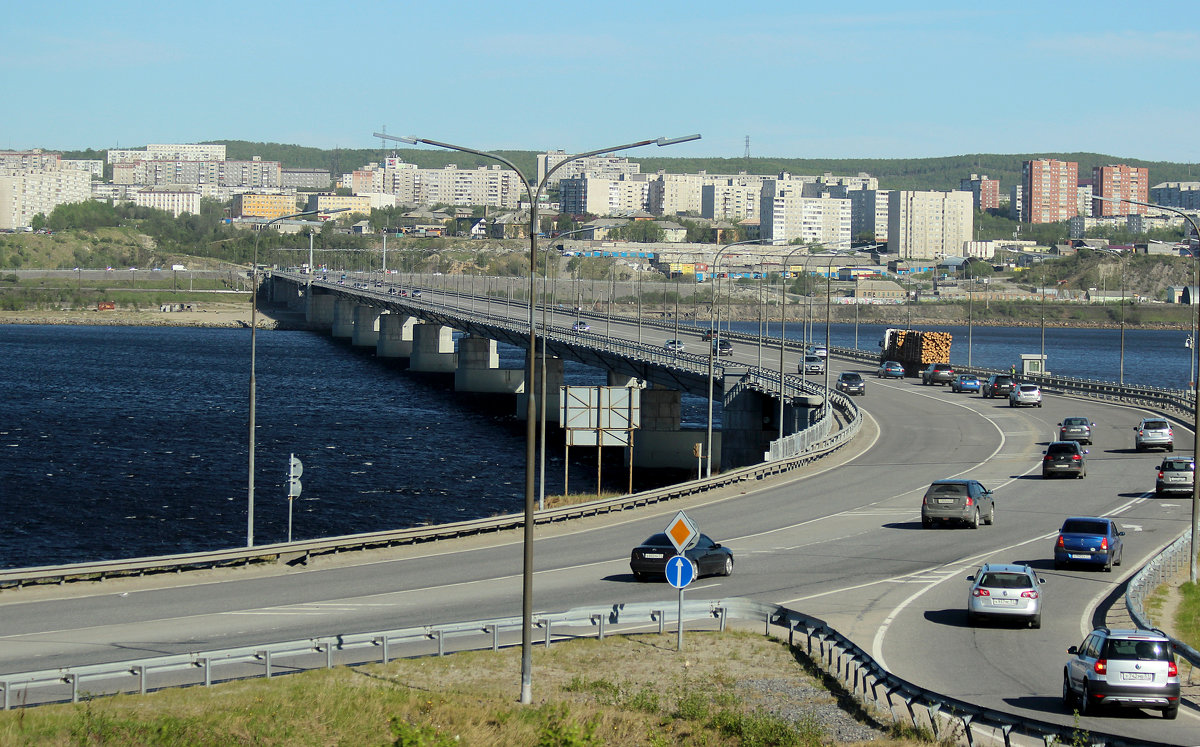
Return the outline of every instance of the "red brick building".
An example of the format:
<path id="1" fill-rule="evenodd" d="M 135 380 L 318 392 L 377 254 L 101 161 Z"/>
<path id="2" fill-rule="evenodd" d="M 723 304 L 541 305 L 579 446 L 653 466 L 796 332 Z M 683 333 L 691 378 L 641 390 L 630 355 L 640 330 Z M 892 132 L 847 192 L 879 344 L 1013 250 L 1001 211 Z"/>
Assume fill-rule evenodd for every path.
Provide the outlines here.
<path id="1" fill-rule="evenodd" d="M 1097 197 L 1113 199 L 1124 198 L 1147 203 L 1149 195 L 1149 184 L 1148 169 L 1118 165 L 1093 167 L 1093 194 Z M 1146 214 L 1147 208 L 1143 205 L 1114 202 L 1093 198 L 1092 217 L 1121 216 L 1135 214 Z"/>
<path id="2" fill-rule="evenodd" d="M 1051 158 L 1024 162 L 1022 175 L 1023 187 L 1021 221 L 1028 223 L 1045 223 L 1069 220 L 1078 214 L 1078 162 L 1062 162 Z"/>
<path id="3" fill-rule="evenodd" d="M 999 180 L 990 179 L 985 175 L 971 174 L 970 179 L 960 179 L 960 190 L 973 192 L 973 205 L 976 210 L 998 209 L 999 205 Z"/>

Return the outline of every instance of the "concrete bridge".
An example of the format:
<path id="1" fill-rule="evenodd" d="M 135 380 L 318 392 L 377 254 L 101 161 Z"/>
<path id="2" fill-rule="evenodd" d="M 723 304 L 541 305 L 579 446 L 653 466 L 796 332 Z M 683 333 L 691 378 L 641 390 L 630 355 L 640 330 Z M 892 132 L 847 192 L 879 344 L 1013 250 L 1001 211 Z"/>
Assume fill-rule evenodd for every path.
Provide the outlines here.
<path id="1" fill-rule="evenodd" d="M 498 342 L 527 350 L 529 343 L 528 304 L 521 301 L 423 287 L 419 296 L 411 295 L 413 288 L 376 281 L 329 281 L 293 273 L 271 272 L 260 297 L 263 302 L 281 304 L 304 315 L 308 324 L 358 347 L 373 348 L 378 357 L 407 359 L 410 371 L 453 376 L 456 391 L 514 396 L 517 416 L 526 413 L 525 370 L 499 367 Z M 662 344 L 674 336 L 673 328 L 654 322 L 618 319 L 548 307 L 539 310 L 539 338 L 543 343 L 535 375 L 545 371 L 545 413 L 548 422 L 557 423 L 564 361 L 572 360 L 607 372 L 609 386 L 641 386 L 641 422 L 633 452 L 634 466 L 691 468 L 695 465 L 694 446 L 705 434 L 681 427 L 681 393 L 708 398 L 710 374 L 708 343 L 696 340 L 705 355 L 667 351 Z M 721 429 L 713 434 L 713 470 L 734 468 L 801 453 L 817 431 L 827 435 L 833 418 L 822 418 L 823 389 L 793 377 L 745 363 L 751 356 L 736 354 L 711 361 L 714 398 L 722 404 Z M 589 332 L 574 331 L 573 324 L 582 319 L 592 324 Z M 779 401 L 784 400 L 782 429 Z M 794 360 L 783 370 L 796 371 Z M 787 351 L 793 359 L 799 350 Z"/>

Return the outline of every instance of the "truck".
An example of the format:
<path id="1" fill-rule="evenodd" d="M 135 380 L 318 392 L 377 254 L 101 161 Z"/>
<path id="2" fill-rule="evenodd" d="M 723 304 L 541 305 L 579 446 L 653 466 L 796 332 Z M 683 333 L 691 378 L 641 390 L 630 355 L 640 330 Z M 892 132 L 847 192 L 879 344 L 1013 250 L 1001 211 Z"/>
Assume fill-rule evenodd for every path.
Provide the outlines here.
<path id="1" fill-rule="evenodd" d="M 923 370 L 931 363 L 950 363 L 951 334 L 946 332 L 928 332 L 904 329 L 889 329 L 885 330 L 883 338 L 880 342 L 881 351 L 880 363 L 887 361 L 896 361 L 904 367 L 906 375 L 911 377 L 920 376 Z"/>

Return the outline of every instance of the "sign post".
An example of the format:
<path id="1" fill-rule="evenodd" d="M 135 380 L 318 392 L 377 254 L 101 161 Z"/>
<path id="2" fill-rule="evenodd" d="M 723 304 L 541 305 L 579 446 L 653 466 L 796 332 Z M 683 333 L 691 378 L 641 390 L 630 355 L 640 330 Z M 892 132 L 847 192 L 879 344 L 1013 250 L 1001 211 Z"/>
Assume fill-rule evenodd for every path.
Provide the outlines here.
<path id="1" fill-rule="evenodd" d="M 679 511 L 667 526 L 665 532 L 678 554 L 667 561 L 666 570 L 667 581 L 678 590 L 677 631 L 677 651 L 681 651 L 683 643 L 683 606 L 684 588 L 696 578 L 699 572 L 694 562 L 684 554 L 699 538 L 699 532 L 695 524 L 683 511 Z"/>
<path id="2" fill-rule="evenodd" d="M 288 505 L 289 509 L 288 516 L 288 542 L 292 542 L 292 527 L 293 507 L 294 499 L 300 495 L 302 491 L 302 485 L 300 478 L 303 473 L 303 463 L 291 453 L 289 461 L 289 478 Z"/>

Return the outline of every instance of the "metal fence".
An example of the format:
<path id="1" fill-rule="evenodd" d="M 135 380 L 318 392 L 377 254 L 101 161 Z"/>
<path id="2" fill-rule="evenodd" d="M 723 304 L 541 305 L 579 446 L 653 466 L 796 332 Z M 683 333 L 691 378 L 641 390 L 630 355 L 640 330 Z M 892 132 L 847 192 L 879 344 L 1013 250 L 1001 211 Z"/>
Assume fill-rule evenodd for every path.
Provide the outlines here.
<path id="1" fill-rule="evenodd" d="M 1130 615 L 1138 627 L 1153 630 L 1156 626 L 1145 610 L 1145 599 L 1162 585 L 1172 583 L 1182 569 L 1190 568 L 1192 547 L 1189 529 L 1154 557 L 1128 581 L 1125 597 L 1125 603 Z M 1173 638 L 1172 642 L 1177 653 L 1191 664 L 1193 672 L 1200 666 L 1200 652 L 1183 642 Z"/>

